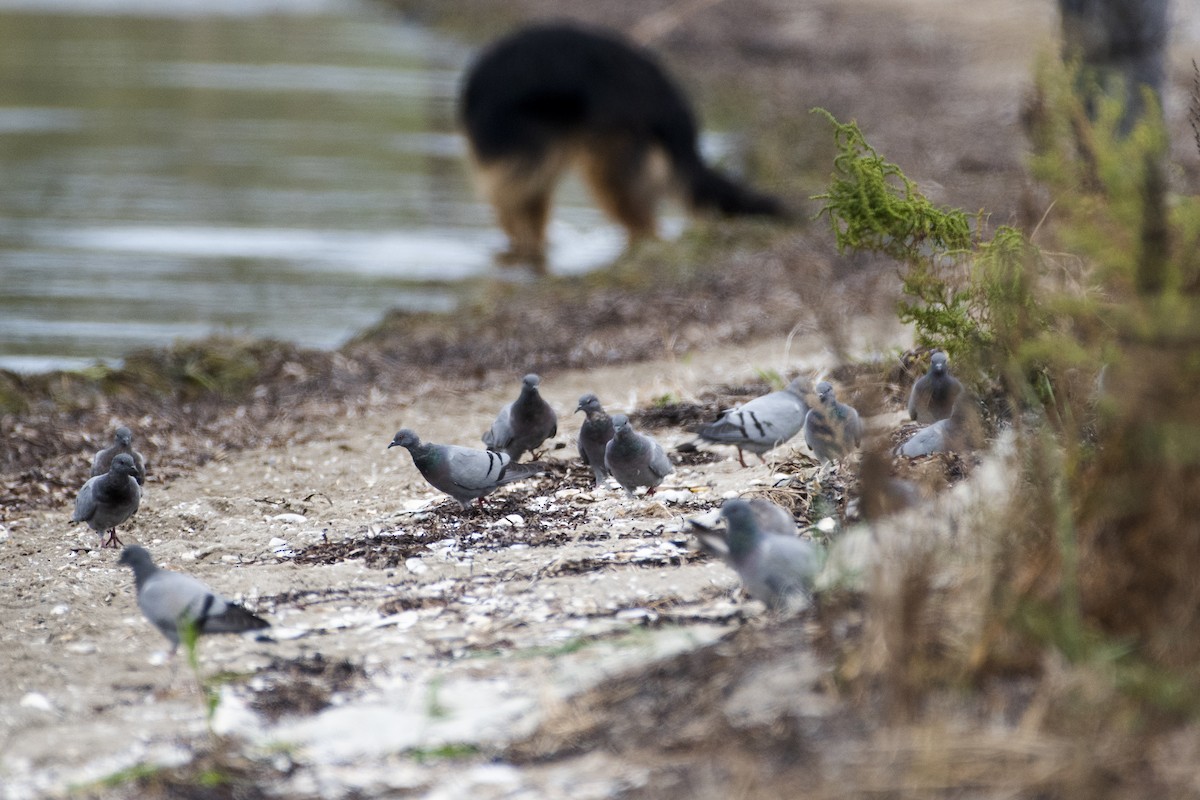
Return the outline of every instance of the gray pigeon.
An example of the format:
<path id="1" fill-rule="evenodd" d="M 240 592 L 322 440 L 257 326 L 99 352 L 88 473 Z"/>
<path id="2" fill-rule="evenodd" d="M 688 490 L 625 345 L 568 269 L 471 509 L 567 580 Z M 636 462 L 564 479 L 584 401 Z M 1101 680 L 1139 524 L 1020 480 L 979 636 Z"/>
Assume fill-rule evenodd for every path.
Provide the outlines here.
<path id="1" fill-rule="evenodd" d="M 159 568 L 154 564 L 148 551 L 141 546 L 133 545 L 124 548 L 117 563 L 131 566 L 135 579 L 138 605 L 143 614 L 172 644 L 171 655 L 175 652 L 180 643 L 182 631 L 187 624 L 193 625 L 197 635 L 217 633 L 237 633 L 271 627 L 269 623 L 238 605 L 223 598 L 202 582 L 191 576 Z"/>
<path id="2" fill-rule="evenodd" d="M 83 486 L 77 496 L 71 523 L 85 522 L 100 535 L 102 548 L 122 544 L 116 533 L 116 527 L 125 522 L 138 510 L 142 492 L 137 480 L 137 467 L 131 455 L 122 453 L 115 456 L 107 473 L 89 479 Z"/>
<path id="3" fill-rule="evenodd" d="M 626 491 L 630 497 L 634 497 L 634 489 L 640 486 L 648 487 L 648 495 L 653 494 L 655 487 L 661 484 L 665 476 L 673 472 L 674 468 L 661 446 L 651 438 L 636 431 L 632 428 L 626 415 L 618 414 L 612 418 L 614 436 L 606 446 L 604 463 L 609 472 Z"/>
<path id="4" fill-rule="evenodd" d="M 900 455 L 911 458 L 942 452 L 959 452 L 973 449 L 978 446 L 981 435 L 979 428 L 978 410 L 975 399 L 969 392 L 962 392 L 954 404 L 951 415 L 947 418 L 937 421 L 918 431 L 898 448 L 896 452 Z"/>
<path id="5" fill-rule="evenodd" d="M 848 405 L 837 401 L 833 385 L 823 380 L 817 387 L 818 404 L 809 410 L 804 425 L 805 441 L 821 461 L 832 461 L 844 457 L 861 444 L 862 425 L 856 410 Z"/>
<path id="6" fill-rule="evenodd" d="M 480 450 L 452 445 L 430 444 L 422 443 L 416 433 L 408 429 L 399 430 L 388 447 L 401 446 L 409 450 L 415 465 L 428 483 L 456 499 L 465 510 L 472 500 L 481 499 L 502 485 L 536 475 L 542 470 L 535 464 L 515 465 L 508 454 L 486 450 Z"/>
<path id="7" fill-rule="evenodd" d="M 746 590 L 751 596 L 764 602 L 771 610 L 786 609 L 790 597 L 797 594 L 810 599 L 814 580 L 820 568 L 821 558 L 816 546 L 790 532 L 775 532 L 764 529 L 753 507 L 744 500 L 730 499 L 723 504 L 721 512 L 727 527 L 728 563 L 739 575 Z"/>
<path id="8" fill-rule="evenodd" d="M 743 501 L 749 506 L 757 521 L 760 530 L 770 533 L 797 536 L 797 528 L 795 519 L 791 513 L 775 503 L 763 498 L 753 498 Z M 725 560 L 729 560 L 729 548 L 726 533 L 723 529 L 711 527 L 700 519 L 688 520 L 695 530 L 694 534 L 702 550 Z"/>
<path id="9" fill-rule="evenodd" d="M 702 427 L 698 432 L 699 438 L 713 443 L 732 445 L 737 448 L 739 462 L 746 467 L 742 450 L 749 450 L 765 462 L 763 454 L 791 439 L 802 429 L 809 408 L 807 400 L 811 392 L 811 380 L 798 376 L 783 390 L 772 392 L 754 399 L 737 408 L 726 411 L 715 421 Z"/>
<path id="10" fill-rule="evenodd" d="M 950 417 L 956 398 L 963 392 L 962 384 L 948 371 L 948 357 L 943 351 L 933 351 L 928 372 L 914 383 L 911 391 L 907 409 L 911 419 L 923 424 L 929 424 Z"/>
<path id="11" fill-rule="evenodd" d="M 557 417 L 555 411 L 539 394 L 540 376 L 528 373 L 523 379 L 521 391 L 517 399 L 503 408 L 490 428 L 481 438 L 489 450 L 507 453 L 513 461 L 517 461 L 525 452 L 536 450 L 544 441 L 557 434 Z"/>
<path id="12" fill-rule="evenodd" d="M 136 480 L 139 485 L 143 485 L 145 477 L 145 463 L 142 455 L 132 448 L 132 434 L 129 428 L 122 426 L 116 429 L 114 436 L 114 444 L 96 453 L 91 468 L 91 476 L 99 476 L 108 472 L 114 457 L 121 452 L 130 455 L 133 460 L 137 470 Z"/>
<path id="13" fill-rule="evenodd" d="M 575 412 L 584 411 L 586 418 L 581 426 L 577 441 L 578 450 L 583 463 L 592 468 L 597 486 L 603 485 L 608 476 L 608 470 L 605 464 L 605 452 L 607 443 L 614 437 L 614 428 L 612 420 L 602 407 L 596 395 L 590 393 L 581 397 Z"/>

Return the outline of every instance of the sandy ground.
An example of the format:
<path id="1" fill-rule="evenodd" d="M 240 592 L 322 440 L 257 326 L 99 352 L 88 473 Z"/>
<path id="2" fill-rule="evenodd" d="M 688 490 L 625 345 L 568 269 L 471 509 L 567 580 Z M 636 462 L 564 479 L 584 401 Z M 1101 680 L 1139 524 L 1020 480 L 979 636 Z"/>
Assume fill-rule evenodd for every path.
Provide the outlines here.
<path id="1" fill-rule="evenodd" d="M 684 520 L 718 506 L 723 497 L 772 482 L 769 466 L 743 467 L 724 449 L 700 466 L 681 466 L 654 498 L 629 499 L 614 485 L 594 490 L 582 468 L 505 488 L 489 499 L 489 511 L 467 513 L 423 482 L 405 451 L 385 449 L 395 428 L 409 425 L 428 440 L 475 446 L 497 411 L 515 388 L 469 394 L 427 394 L 402 405 L 382 397 L 353 417 L 333 418 L 312 442 L 240 453 L 166 485 L 149 481 L 141 510 L 122 534 L 125 543 L 143 543 L 163 566 L 188 572 L 265 615 L 276 627 L 273 644 L 226 636 L 201 641 L 202 674 L 234 673 L 214 718 L 215 729 L 286 749 L 315 768 L 302 779 L 429 786 L 438 764 L 394 770 L 396 754 L 450 744 L 489 747 L 533 730 L 546 708 L 607 674 L 710 641 L 762 610 L 738 596 L 736 578 L 726 567 L 689 549 Z M 23 520 L 0 548 L 5 583 L 0 648 L 9 653 L 0 700 L 0 763 L 7 798 L 88 783 L 146 759 L 171 761 L 187 743 L 207 736 L 202 697 L 183 658 L 162 664 L 166 641 L 138 615 L 130 572 L 85 529 L 68 527 L 65 507 Z M 563 421 L 547 458 L 553 463 L 575 463 L 576 399 L 586 391 L 598 391 L 612 412 L 649 406 L 658 397 L 690 398 L 717 381 L 753 379 L 757 370 L 818 371 L 833 365 L 820 340 L 812 338 L 719 350 L 692 359 L 544 376 L 543 392 Z M 253 707 L 273 705 L 273 689 L 290 665 L 318 655 L 327 662 L 348 661 L 355 667 L 334 708 L 316 716 L 286 715 L 273 724 Z M 883 348 L 900 334 L 889 328 L 862 337 L 862 352 Z M 658 434 L 668 448 L 690 436 L 678 429 Z"/>

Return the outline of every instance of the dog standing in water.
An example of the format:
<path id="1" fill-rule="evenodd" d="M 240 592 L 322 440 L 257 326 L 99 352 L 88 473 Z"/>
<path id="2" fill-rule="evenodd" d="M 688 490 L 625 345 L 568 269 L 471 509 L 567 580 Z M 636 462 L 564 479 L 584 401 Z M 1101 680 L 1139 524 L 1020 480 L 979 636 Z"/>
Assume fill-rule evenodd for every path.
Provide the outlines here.
<path id="1" fill-rule="evenodd" d="M 509 238 L 509 249 L 497 257 L 502 263 L 528 263 L 541 270 L 545 265 L 545 231 L 554 190 L 566 169 L 578 165 L 599 206 L 627 229 L 630 240 L 656 235 L 655 211 L 660 199 L 669 194 L 678 195 L 693 212 L 784 217 L 783 205 L 775 198 L 742 186 L 703 164 L 697 148 L 697 125 L 684 95 L 651 56 L 612 34 L 561 23 L 526 28 L 499 40 L 486 49 L 466 75 L 459 110 L 483 193 L 495 208 L 499 222 Z"/>

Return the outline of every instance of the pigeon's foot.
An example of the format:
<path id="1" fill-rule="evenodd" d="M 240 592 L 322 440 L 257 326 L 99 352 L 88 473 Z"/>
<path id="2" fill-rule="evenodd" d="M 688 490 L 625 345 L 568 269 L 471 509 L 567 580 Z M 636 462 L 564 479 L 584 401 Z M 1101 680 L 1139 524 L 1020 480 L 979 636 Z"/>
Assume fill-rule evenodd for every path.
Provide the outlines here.
<path id="1" fill-rule="evenodd" d="M 123 546 L 123 542 L 119 539 L 115 528 L 108 531 L 108 538 L 105 540 L 102 536 L 101 548 Z"/>

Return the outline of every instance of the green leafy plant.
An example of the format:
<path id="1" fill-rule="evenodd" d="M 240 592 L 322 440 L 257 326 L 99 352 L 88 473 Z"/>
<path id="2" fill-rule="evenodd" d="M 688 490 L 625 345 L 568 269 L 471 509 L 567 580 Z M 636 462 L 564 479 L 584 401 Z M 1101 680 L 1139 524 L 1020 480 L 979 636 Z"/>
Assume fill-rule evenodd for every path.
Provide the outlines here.
<path id="1" fill-rule="evenodd" d="M 204 677 L 199 661 L 197 645 L 200 633 L 195 621 L 188 616 L 184 615 L 178 620 L 177 625 L 181 645 L 184 649 L 188 664 L 195 678 L 197 686 L 203 697 L 206 721 L 211 733 L 213 720 L 220 703 L 220 695 L 219 686 L 213 681 Z"/>
<path id="2" fill-rule="evenodd" d="M 425 748 L 413 748 L 406 752 L 412 759 L 421 764 L 451 760 L 459 760 L 472 757 L 480 753 L 480 746 L 470 743 L 448 743 Z"/>
<path id="3" fill-rule="evenodd" d="M 1200 714 L 1200 683 L 1193 666 L 1200 654 L 1200 589 L 1193 577 L 1200 564 L 1200 240 L 1200 199 L 1169 194 L 1166 134 L 1153 97 L 1143 97 L 1144 112 L 1131 123 L 1121 102 L 1125 92 L 1079 94 L 1079 75 L 1072 66 L 1047 58 L 1041 65 L 1027 118 L 1034 149 L 1031 168 L 1053 198 L 1038 229 L 1039 246 L 1016 227 L 985 231 L 983 216 L 933 206 L 901 171 L 874 150 L 854 123 L 841 123 L 826 112 L 838 149 L 829 190 L 818 196 L 840 248 L 880 252 L 897 260 L 905 295 L 898 315 L 914 325 L 918 344 L 942 347 L 1006 391 L 1013 406 L 1027 410 L 1018 441 L 1023 457 L 1013 508 L 999 521 L 992 587 L 979 638 L 962 673 L 1038 668 L 1046 647 L 1099 676 L 1145 721 L 1159 714 Z"/>
<path id="4" fill-rule="evenodd" d="M 855 122 L 843 123 L 819 107 L 813 111 L 825 117 L 833 127 L 836 151 L 828 189 L 812 198 L 822 203 L 818 216 L 827 218 L 840 253 L 849 250 L 877 252 L 893 258 L 903 267 L 901 278 L 905 296 L 898 309 L 901 321 L 914 323 L 919 345 L 946 349 L 953 357 L 977 360 L 977 351 L 990 340 L 981 293 L 971 282 L 967 260 L 977 243 L 977 231 L 983 224 L 982 214 L 973 218 L 964 211 L 935 206 L 904 173 L 871 146 Z"/>

